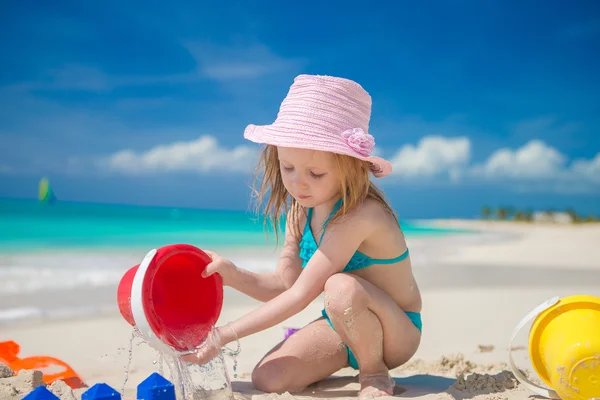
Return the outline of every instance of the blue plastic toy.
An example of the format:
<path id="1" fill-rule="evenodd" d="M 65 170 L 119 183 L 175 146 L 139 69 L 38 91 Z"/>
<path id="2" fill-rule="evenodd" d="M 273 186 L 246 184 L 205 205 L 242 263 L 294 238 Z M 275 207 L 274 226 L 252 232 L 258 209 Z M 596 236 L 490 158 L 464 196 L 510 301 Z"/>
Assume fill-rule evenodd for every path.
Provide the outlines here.
<path id="1" fill-rule="evenodd" d="M 137 386 L 137 400 L 176 400 L 175 389 L 173 383 L 172 383 L 156 372 L 154 372 Z"/>
<path id="2" fill-rule="evenodd" d="M 90 388 L 82 394 L 82 400 L 121 400 L 121 394 L 105 383 L 97 383 Z"/>
<path id="3" fill-rule="evenodd" d="M 23 400 L 58 400 L 60 399 L 44 386 L 39 386 L 33 390 L 25 396 L 24 395 Z"/>
<path id="4" fill-rule="evenodd" d="M 155 371 L 137 386 L 137 400 L 176 400 L 175 386 L 171 382 Z M 116 390 L 105 383 L 97 383 L 83 393 L 81 397 L 82 400 L 121 400 L 121 394 Z M 61 400 L 44 386 L 39 386 L 23 397 L 23 400 Z"/>

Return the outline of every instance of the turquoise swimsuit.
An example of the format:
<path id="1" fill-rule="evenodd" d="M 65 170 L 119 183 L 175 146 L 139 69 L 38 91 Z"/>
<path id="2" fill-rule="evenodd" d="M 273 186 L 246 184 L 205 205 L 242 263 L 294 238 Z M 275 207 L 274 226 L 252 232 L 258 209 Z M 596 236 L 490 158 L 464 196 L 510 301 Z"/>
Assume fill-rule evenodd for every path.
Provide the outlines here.
<path id="1" fill-rule="evenodd" d="M 327 224 L 342 204 L 341 198 L 335 205 L 332 211 L 323 224 L 323 230 L 318 245 L 312 233 L 310 225 L 313 208 L 308 209 L 307 219 L 301 240 L 299 246 L 299 255 L 303 261 L 302 268 L 305 268 L 309 260 L 316 251 L 322 240 L 325 232 L 325 228 Z M 373 264 L 392 264 L 403 260 L 409 255 L 408 248 L 403 254 L 395 258 L 389 259 L 373 259 L 357 250 L 342 272 L 349 272 L 368 267 Z M 422 331 L 422 323 L 420 313 L 410 312 L 405 312 L 410 319 L 419 330 Z M 352 368 L 359 369 L 358 363 L 352 351 L 346 346 L 348 354 L 349 363 Z M 322 314 L 332 328 L 334 328 L 324 308 Z"/>

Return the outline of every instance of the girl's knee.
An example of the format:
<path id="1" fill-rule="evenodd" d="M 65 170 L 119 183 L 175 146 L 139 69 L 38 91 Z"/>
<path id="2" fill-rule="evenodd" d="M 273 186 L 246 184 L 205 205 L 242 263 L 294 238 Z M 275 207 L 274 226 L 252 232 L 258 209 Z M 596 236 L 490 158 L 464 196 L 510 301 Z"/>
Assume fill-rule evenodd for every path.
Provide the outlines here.
<path id="1" fill-rule="evenodd" d="M 367 294 L 357 278 L 349 274 L 343 273 L 338 273 L 333 275 L 326 281 L 324 289 L 325 295 L 325 307 L 329 317 L 345 315 L 352 312 L 352 309 L 359 306 L 367 301 Z"/>
<path id="2" fill-rule="evenodd" d="M 283 393 L 287 391 L 293 391 L 293 377 L 280 362 L 270 361 L 256 366 L 252 373 L 252 382 L 256 389 L 266 393 Z"/>

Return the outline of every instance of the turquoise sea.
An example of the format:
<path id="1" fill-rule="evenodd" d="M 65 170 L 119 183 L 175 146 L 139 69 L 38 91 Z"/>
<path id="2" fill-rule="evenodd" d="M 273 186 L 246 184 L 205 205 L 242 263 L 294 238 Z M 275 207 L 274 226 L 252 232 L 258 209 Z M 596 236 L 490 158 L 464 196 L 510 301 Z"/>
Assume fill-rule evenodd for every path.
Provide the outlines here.
<path id="1" fill-rule="evenodd" d="M 252 212 L 121 205 L 67 202 L 58 202 L 50 205 L 42 204 L 35 200 L 0 199 L 0 252 L 31 252 L 47 250 L 100 249 L 124 249 L 149 248 L 174 243 L 189 243 L 201 247 L 245 247 L 274 245 L 275 237 L 272 231 L 266 236 L 262 217 Z M 442 235 L 456 231 L 448 229 L 438 229 L 427 226 L 420 226 L 407 221 L 401 223 L 406 237 Z"/>
<path id="2" fill-rule="evenodd" d="M 252 212 L 84 203 L 66 202 L 60 201 L 50 205 L 41 204 L 36 200 L 0 199 L 0 324 L 33 318 L 51 318 L 55 316 L 88 315 L 108 310 L 116 312 L 116 288 L 125 271 L 140 262 L 149 250 L 175 243 L 188 243 L 201 248 L 223 251 L 225 256 L 241 267 L 255 272 L 272 271 L 277 261 L 274 232 L 270 232 L 267 239 L 262 219 Z M 421 226 L 407 221 L 402 221 L 403 230 L 408 238 L 447 235 L 458 231 Z"/>

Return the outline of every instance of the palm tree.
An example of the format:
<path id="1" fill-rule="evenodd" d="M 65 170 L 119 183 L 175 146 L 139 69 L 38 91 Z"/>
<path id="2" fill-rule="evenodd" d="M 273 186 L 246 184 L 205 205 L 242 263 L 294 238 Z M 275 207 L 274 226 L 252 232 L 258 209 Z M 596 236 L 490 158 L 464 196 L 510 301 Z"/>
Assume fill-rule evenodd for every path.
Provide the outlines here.
<path id="1" fill-rule="evenodd" d="M 484 219 L 489 219 L 491 215 L 492 212 L 490 208 L 486 206 L 484 206 L 481 211 L 481 214 Z"/>
<path id="2" fill-rule="evenodd" d="M 509 219 L 514 219 L 517 211 L 516 211 L 515 207 L 511 206 L 507 206 L 509 207 L 506 207 L 506 218 Z"/>
<path id="3" fill-rule="evenodd" d="M 570 208 L 566 210 L 566 212 L 571 218 L 573 223 L 574 222 L 581 222 L 581 219 L 577 214 L 572 208 Z"/>
<path id="4" fill-rule="evenodd" d="M 501 220 L 505 220 L 507 216 L 507 210 L 503 207 L 501 207 L 497 209 L 496 212 L 497 217 Z"/>

